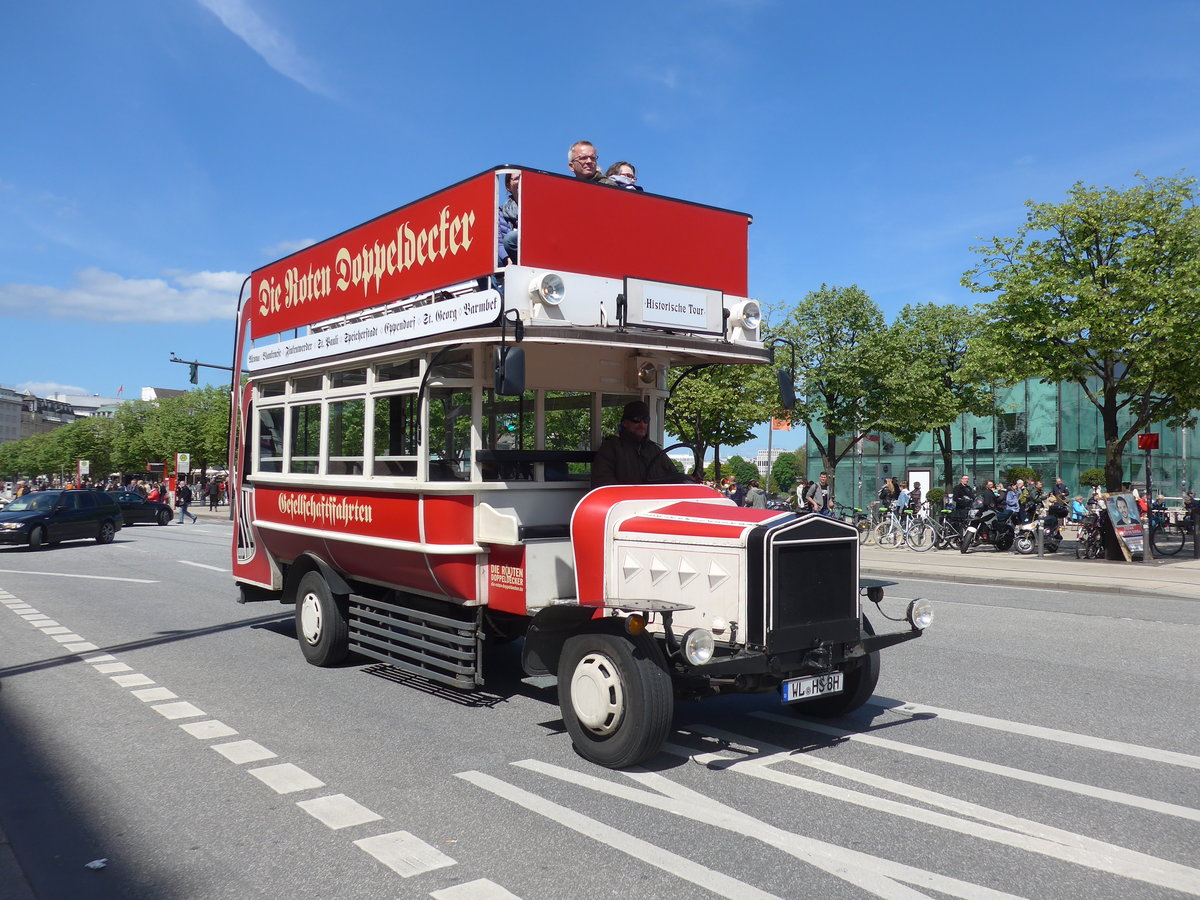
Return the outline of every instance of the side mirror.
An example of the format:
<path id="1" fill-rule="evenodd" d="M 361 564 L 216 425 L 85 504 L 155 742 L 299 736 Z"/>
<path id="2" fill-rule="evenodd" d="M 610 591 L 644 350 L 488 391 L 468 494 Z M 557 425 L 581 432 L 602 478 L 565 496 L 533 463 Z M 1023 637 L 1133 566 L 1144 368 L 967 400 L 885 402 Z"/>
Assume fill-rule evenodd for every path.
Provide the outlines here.
<path id="1" fill-rule="evenodd" d="M 496 348 L 494 368 L 494 389 L 496 394 L 504 396 L 518 396 L 524 393 L 525 387 L 525 364 L 523 348 L 505 345 Z"/>
<path id="2" fill-rule="evenodd" d="M 793 410 L 796 402 L 795 389 L 791 373 L 784 369 L 779 369 L 777 373 L 778 386 L 783 408 L 789 410 Z"/>

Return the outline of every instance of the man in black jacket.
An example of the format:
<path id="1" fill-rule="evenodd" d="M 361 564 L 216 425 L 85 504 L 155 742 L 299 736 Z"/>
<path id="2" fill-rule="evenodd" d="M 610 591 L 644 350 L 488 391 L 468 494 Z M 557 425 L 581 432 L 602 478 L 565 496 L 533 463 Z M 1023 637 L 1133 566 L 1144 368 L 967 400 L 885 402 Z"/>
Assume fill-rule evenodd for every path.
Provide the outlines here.
<path id="1" fill-rule="evenodd" d="M 616 182 L 600 173 L 598 162 L 598 154 L 594 145 L 587 141 L 577 141 L 570 147 L 568 155 L 568 162 L 569 168 L 577 179 L 593 183 L 617 187 Z"/>
<path id="2" fill-rule="evenodd" d="M 969 482 L 969 476 L 962 474 L 959 484 L 955 485 L 952 491 L 953 507 L 953 517 L 960 518 L 966 517 L 977 493 L 974 488 Z"/>
<path id="3" fill-rule="evenodd" d="M 640 400 L 628 403 L 624 408 L 619 433 L 604 439 L 594 458 L 591 471 L 592 488 L 615 484 L 689 483 L 693 480 L 679 472 L 658 444 L 648 438 L 649 410 L 646 403 Z"/>

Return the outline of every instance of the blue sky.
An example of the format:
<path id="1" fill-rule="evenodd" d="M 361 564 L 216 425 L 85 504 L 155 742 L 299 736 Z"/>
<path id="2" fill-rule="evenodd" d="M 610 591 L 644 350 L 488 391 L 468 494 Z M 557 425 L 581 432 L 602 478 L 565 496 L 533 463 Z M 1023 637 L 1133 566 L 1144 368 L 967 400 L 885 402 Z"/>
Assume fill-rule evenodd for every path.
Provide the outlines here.
<path id="1" fill-rule="evenodd" d="M 648 190 L 752 213 L 750 292 L 770 306 L 788 305 L 823 283 L 863 286 L 890 317 L 909 302 L 974 302 L 958 282 L 979 236 L 1012 233 L 1022 220 L 1024 200 L 1058 201 L 1073 182 L 1122 186 L 1146 175 L 1195 174 L 1200 141 L 1200 4 L 1192 2 L 824 3 L 778 0 L 696 0 L 639 4 L 330 2 L 304 0 L 67 0 L 7 5 L 0 68 L 0 317 L 0 384 L 43 393 L 134 394 L 143 386 L 187 388 L 187 367 L 168 363 L 169 354 L 229 365 L 237 291 L 246 273 L 267 262 L 495 164 L 512 162 L 565 173 L 566 147 L 580 137 L 596 142 L 602 163 L 630 158 Z M 795 446 L 800 436 L 776 433 L 774 446 Z"/>

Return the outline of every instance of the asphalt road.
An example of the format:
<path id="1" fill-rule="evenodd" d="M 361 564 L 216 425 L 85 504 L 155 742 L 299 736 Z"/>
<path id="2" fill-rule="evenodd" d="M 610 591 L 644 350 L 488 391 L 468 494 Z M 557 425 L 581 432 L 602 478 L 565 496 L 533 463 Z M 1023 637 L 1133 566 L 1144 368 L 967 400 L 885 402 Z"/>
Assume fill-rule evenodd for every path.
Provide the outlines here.
<path id="1" fill-rule="evenodd" d="M 470 898 L 789 897 L 1140 898 L 1200 895 L 1200 777 L 1196 603 L 905 580 L 891 589 L 885 609 L 900 616 L 906 597 L 935 598 L 938 617 L 926 637 L 886 651 L 874 703 L 852 718 L 824 724 L 795 716 L 769 694 L 680 705 L 668 750 L 643 771 L 617 773 L 591 766 L 573 753 L 552 695 L 521 684 L 515 644 L 488 653 L 486 691 L 474 696 L 421 687 L 370 664 L 318 670 L 302 660 L 288 608 L 273 604 L 236 605 L 228 571 L 228 524 L 203 520 L 200 525 L 126 527 L 113 545 L 69 544 L 36 553 L 0 549 L 0 821 L 37 898 Z"/>

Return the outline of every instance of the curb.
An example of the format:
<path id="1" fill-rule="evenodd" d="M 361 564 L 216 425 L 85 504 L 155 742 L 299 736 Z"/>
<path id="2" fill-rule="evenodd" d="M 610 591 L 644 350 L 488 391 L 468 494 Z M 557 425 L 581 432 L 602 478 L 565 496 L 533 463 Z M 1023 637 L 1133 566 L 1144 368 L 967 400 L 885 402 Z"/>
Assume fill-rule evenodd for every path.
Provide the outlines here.
<path id="1" fill-rule="evenodd" d="M 863 566 L 861 570 L 863 575 L 887 579 L 908 578 L 953 583 L 1003 585 L 1087 593 L 1101 593 L 1142 597 L 1151 596 L 1186 601 L 1197 601 L 1196 597 L 1172 593 L 1169 587 L 1162 585 L 1132 587 L 1128 585 L 1109 583 L 1091 584 L 1070 580 L 1024 577 L 1011 577 L 997 578 L 994 573 L 981 574 L 967 573 L 951 573 L 932 571 L 914 572 L 891 570 L 884 571 Z"/>

